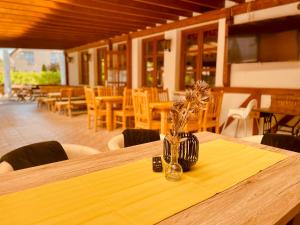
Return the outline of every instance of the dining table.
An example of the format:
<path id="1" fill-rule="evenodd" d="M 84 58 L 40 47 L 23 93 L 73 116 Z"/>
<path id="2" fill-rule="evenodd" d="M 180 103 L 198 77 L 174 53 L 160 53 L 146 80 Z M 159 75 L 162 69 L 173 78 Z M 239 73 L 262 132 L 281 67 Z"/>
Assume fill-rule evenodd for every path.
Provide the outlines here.
<path id="1" fill-rule="evenodd" d="M 169 101 L 162 102 L 160 101 L 158 102 L 153 102 L 149 103 L 149 108 L 150 106 L 151 111 L 156 111 L 160 113 L 161 125 L 161 131 L 160 129 L 161 134 L 167 134 L 168 130 L 168 114 L 170 111 L 173 105 L 173 102 Z"/>
<path id="2" fill-rule="evenodd" d="M 162 155 L 163 141 L 157 141 L 108 152 L 102 152 L 97 154 L 16 171 L 0 175 L 0 220 L 2 225 L 11 224 L 125 224 L 214 224 L 230 225 L 235 224 L 248 224 L 255 225 L 268 224 L 284 225 L 300 213 L 300 154 L 298 153 L 206 132 L 195 133 L 200 142 L 198 163 L 188 172 L 184 173 L 180 181 L 172 182 L 166 180 L 163 173 L 152 172 L 151 157 Z"/>
<path id="3" fill-rule="evenodd" d="M 106 127 L 108 131 L 112 131 L 113 129 L 113 111 L 112 109 L 114 104 L 119 104 L 123 102 L 123 96 L 98 96 L 97 95 L 96 100 L 100 105 L 102 103 L 106 105 L 105 107 L 106 111 Z"/>

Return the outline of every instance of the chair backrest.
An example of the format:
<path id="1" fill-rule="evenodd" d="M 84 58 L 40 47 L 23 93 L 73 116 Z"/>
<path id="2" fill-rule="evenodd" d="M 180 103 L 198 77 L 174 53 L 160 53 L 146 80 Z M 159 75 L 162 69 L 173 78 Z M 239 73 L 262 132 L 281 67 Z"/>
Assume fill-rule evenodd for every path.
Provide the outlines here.
<path id="1" fill-rule="evenodd" d="M 265 134 L 262 139 L 261 144 L 280 148 L 293 151 L 298 152 L 300 153 L 300 137 L 290 135 L 278 134 Z"/>
<path id="2" fill-rule="evenodd" d="M 72 95 L 73 89 L 71 88 L 64 88 L 60 89 L 61 96 L 59 97 L 64 98 L 68 98 L 69 99 Z"/>
<path id="3" fill-rule="evenodd" d="M 8 153 L 1 157 L 0 162 L 4 162 L 4 161 L 8 163 L 12 166 L 14 170 L 17 170 L 37 166 L 54 162 L 65 160 L 69 159 L 68 158 L 61 144 L 55 141 L 50 141 L 48 142 L 42 142 L 24 146 Z"/>
<path id="4" fill-rule="evenodd" d="M 148 91 L 134 90 L 132 93 L 133 104 L 135 120 L 135 125 L 136 127 L 140 127 L 140 124 L 150 124 L 151 118 L 151 116 L 149 106 L 149 98 Z"/>
<path id="5" fill-rule="evenodd" d="M 165 102 L 169 101 L 169 94 L 168 89 L 158 89 L 158 100 L 162 102 Z"/>
<path id="6" fill-rule="evenodd" d="M 127 129 L 122 132 L 124 137 L 124 147 L 128 147 L 141 144 L 155 141 L 160 140 L 160 138 L 159 131 L 155 130 L 145 129 Z"/>
<path id="7" fill-rule="evenodd" d="M 100 86 L 102 87 L 97 87 L 98 96 L 113 96 L 113 87 L 110 86 L 106 87 Z"/>
<path id="8" fill-rule="evenodd" d="M 206 105 L 203 110 L 202 114 L 199 115 L 202 117 L 199 117 L 199 129 L 202 130 L 202 129 L 206 130 L 206 129 L 211 127 L 215 127 L 216 131 L 216 133 L 219 133 L 219 128 L 221 109 L 222 107 L 223 91 L 220 91 L 216 92 L 211 92 L 210 95 L 208 103 Z"/>
<path id="9" fill-rule="evenodd" d="M 155 87 L 144 87 L 137 89 L 140 91 L 147 91 L 149 98 L 148 97 L 149 101 L 150 102 L 158 102 L 159 100 L 158 89 Z"/>
<path id="10" fill-rule="evenodd" d="M 96 102 L 94 89 L 92 88 L 85 87 L 84 89 L 85 93 L 85 97 L 88 111 L 91 110 L 95 110 L 96 108 Z"/>
<path id="11" fill-rule="evenodd" d="M 123 102 L 122 109 L 125 110 L 133 110 L 133 104 L 132 93 L 132 89 L 127 89 L 129 88 L 125 87 L 123 93 Z"/>
<path id="12" fill-rule="evenodd" d="M 85 95 L 84 87 L 74 87 L 71 89 L 73 89 L 72 93 L 72 97 L 84 97 Z"/>
<path id="13" fill-rule="evenodd" d="M 252 109 L 257 107 L 257 100 L 256 99 L 252 99 L 251 102 L 250 100 L 246 108 L 245 113 L 245 117 L 247 117 L 251 111 Z"/>
<path id="14" fill-rule="evenodd" d="M 206 113 L 206 117 L 214 119 L 219 120 L 220 115 L 221 111 L 223 95 L 223 91 L 215 91 L 210 93 L 209 101 L 207 105 Z"/>

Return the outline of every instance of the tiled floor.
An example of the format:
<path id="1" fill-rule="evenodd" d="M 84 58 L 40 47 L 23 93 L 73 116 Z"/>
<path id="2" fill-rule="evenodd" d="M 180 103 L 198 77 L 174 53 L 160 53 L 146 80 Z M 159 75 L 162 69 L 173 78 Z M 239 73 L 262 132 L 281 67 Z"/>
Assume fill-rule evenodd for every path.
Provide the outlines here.
<path id="1" fill-rule="evenodd" d="M 98 149 L 100 151 L 108 151 L 107 143 L 110 138 L 122 132 L 120 129 L 109 132 L 102 128 L 101 127 L 96 133 L 92 130 L 87 130 L 87 118 L 86 114 L 75 116 L 71 118 L 50 112 L 45 109 L 37 109 L 36 104 L 34 103 L 27 103 L 7 102 L 0 104 L 0 156 L 7 152 L 24 145 L 42 141 L 55 140 L 59 141 L 61 143 L 67 143 L 85 145 Z"/>

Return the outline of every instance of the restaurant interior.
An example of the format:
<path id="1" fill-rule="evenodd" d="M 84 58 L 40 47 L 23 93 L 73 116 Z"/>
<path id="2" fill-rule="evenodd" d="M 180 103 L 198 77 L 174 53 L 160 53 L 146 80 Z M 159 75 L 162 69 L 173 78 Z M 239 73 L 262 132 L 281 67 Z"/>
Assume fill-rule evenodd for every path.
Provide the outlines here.
<path id="1" fill-rule="evenodd" d="M 4 49 L 4 84 L 0 86 L 0 225 L 31 224 L 108 224 L 207 224 L 211 225 L 248 224 L 265 224 L 300 225 L 300 2 L 296 0 L 173 0 L 38 0 L 33 1 L 17 0 L 0 1 L 0 47 Z M 31 84 L 13 85 L 10 78 L 11 71 L 7 48 L 63 50 L 61 84 L 35 85 Z"/>

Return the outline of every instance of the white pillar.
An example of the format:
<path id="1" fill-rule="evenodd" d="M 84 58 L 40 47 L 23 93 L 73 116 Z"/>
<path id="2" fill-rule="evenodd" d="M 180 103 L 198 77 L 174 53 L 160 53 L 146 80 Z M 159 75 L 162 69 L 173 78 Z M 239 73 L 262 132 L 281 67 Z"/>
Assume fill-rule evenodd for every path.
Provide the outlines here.
<path id="1" fill-rule="evenodd" d="M 4 92 L 6 96 L 10 96 L 11 94 L 11 87 L 10 70 L 10 63 L 8 49 L 3 49 L 3 54 L 4 70 Z"/>
<path id="2" fill-rule="evenodd" d="M 65 57 L 64 52 L 61 52 L 59 55 L 59 63 L 61 78 L 61 85 L 66 85 L 66 68 Z"/>

